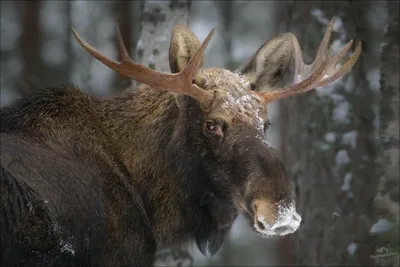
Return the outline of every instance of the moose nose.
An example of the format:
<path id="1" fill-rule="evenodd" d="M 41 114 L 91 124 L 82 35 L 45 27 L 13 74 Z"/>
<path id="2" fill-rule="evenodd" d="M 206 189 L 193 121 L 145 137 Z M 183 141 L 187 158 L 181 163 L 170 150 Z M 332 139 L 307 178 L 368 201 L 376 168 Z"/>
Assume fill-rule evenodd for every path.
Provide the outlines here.
<path id="1" fill-rule="evenodd" d="M 276 223 L 272 226 L 271 230 L 277 235 L 284 235 L 288 234 L 293 233 L 297 230 L 301 222 L 301 217 L 294 209 L 288 208 L 283 212 L 282 211 L 281 216 L 279 216 Z"/>
<path id="2" fill-rule="evenodd" d="M 301 219 L 300 215 L 295 211 L 294 205 L 287 206 L 283 207 L 279 205 L 275 204 L 271 204 L 266 201 L 262 200 L 258 200 L 253 202 L 254 220 L 254 226 L 257 231 L 263 235 L 269 236 L 278 235 L 284 235 L 292 233 L 296 231 L 300 225 Z"/>

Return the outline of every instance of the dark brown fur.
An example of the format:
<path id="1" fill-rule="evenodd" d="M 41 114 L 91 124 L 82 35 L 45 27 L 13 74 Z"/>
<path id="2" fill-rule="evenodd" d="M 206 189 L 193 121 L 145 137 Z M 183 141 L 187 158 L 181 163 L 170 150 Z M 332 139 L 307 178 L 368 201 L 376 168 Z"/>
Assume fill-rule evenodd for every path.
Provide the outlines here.
<path id="1" fill-rule="evenodd" d="M 260 98 L 251 93 L 249 81 L 243 78 L 261 76 L 267 69 L 253 69 L 261 64 L 253 64 L 240 74 L 220 69 L 208 69 L 200 74 L 205 89 L 215 91 L 217 95 L 212 110 L 205 112 L 196 100 L 189 97 L 154 89 L 144 85 L 138 88 L 129 88 L 119 95 L 101 99 L 85 94 L 72 86 L 40 90 L 38 93 L 1 110 L 1 201 L 0 205 L 1 265 L 39 266 L 64 266 L 79 265 L 128 266 L 151 265 L 156 248 L 194 240 L 202 252 L 216 253 L 240 210 L 249 216 L 250 223 L 261 214 L 273 225 L 277 211 L 274 207 L 280 201 L 292 203 L 292 195 L 283 164 L 272 147 L 264 143 L 266 129 L 259 125 L 268 122 L 266 108 Z M 223 129 L 223 136 L 208 134 L 204 131 L 205 120 L 215 120 Z M 268 49 L 260 49 L 252 59 L 264 61 L 271 57 L 291 56 L 284 51 L 270 54 Z M 273 208 L 255 211 L 255 199 L 264 201 Z M 178 43 L 188 38 L 176 38 L 178 47 L 193 48 Z M 237 106 L 231 99 L 242 101 L 249 95 L 249 99 Z M 185 66 L 171 67 L 176 72 Z M 186 54 L 178 49 L 171 52 Z M 275 66 L 269 66 L 270 73 Z M 283 69 L 279 63 L 276 68 Z"/>
<path id="2" fill-rule="evenodd" d="M 222 241 L 217 230 L 215 238 L 212 227 L 215 219 L 206 206 L 216 201 L 217 197 L 209 192 L 212 184 L 205 181 L 206 171 L 198 159 L 199 155 L 193 152 L 195 140 L 190 140 L 192 130 L 179 126 L 178 120 L 191 118 L 180 118 L 174 99 L 171 94 L 152 89 L 130 91 L 124 95 L 103 101 L 86 95 L 71 87 L 43 90 L 38 96 L 1 110 L 1 132 L 2 198 L 1 207 L 2 257 L 3 264 L 51 264 L 59 266 L 63 264 L 102 264 L 110 266 L 150 263 L 151 257 L 138 260 L 137 255 L 153 254 L 156 240 L 159 245 L 175 243 L 196 235 L 217 240 L 217 248 Z M 77 257 L 73 257 L 56 245 L 60 238 L 68 242 L 69 238 Z M 13 208 L 18 197 L 23 199 L 20 209 Z M 235 215 L 233 211 L 225 224 L 230 225 Z M 34 215 L 38 209 L 45 218 Z M 34 225 L 43 221 L 43 227 Z M 55 224 L 59 225 L 59 230 L 54 230 Z M 51 242 L 42 236 L 49 236 Z M 33 206 L 33 211 L 25 206 Z"/>

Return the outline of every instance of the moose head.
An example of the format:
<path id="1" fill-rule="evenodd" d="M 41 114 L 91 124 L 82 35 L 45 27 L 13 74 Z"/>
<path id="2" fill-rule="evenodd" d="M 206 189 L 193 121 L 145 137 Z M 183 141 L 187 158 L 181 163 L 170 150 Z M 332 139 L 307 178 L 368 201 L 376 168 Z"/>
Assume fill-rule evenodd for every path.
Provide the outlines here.
<path id="1" fill-rule="evenodd" d="M 309 65 L 304 63 L 300 46 L 295 36 L 290 33 L 283 34 L 263 44 L 248 61 L 235 71 L 219 68 L 203 68 L 203 54 L 213 34 L 213 29 L 202 44 L 186 26 L 178 25 L 173 30 L 169 53 L 169 62 L 172 73 L 161 73 L 140 64 L 133 62 L 129 56 L 117 27 L 117 41 L 122 61 L 117 62 L 108 58 L 85 41 L 73 30 L 74 37 L 89 54 L 116 72 L 144 84 L 141 92 L 163 91 L 175 100 L 167 108 L 177 110 L 172 126 L 169 144 L 157 144 L 165 147 L 168 157 L 161 159 L 168 164 L 185 184 L 192 184 L 190 195 L 198 195 L 198 206 L 191 206 L 197 209 L 204 204 L 208 208 L 207 213 L 213 222 L 209 227 L 194 222 L 197 213 L 193 211 L 192 225 L 197 225 L 190 230 L 203 254 L 207 246 L 213 254 L 221 244 L 221 232 L 226 234 L 238 212 L 244 213 L 254 230 L 262 236 L 284 235 L 295 232 L 300 225 L 301 217 L 296 211 L 293 191 L 283 162 L 275 150 L 266 140 L 266 133 L 269 123 L 267 106 L 272 102 L 322 87 L 337 80 L 353 67 L 361 52 L 361 43 L 358 44 L 352 56 L 338 68 L 337 65 L 346 55 L 352 45 L 352 40 L 337 55 L 331 55 L 328 46 L 334 23 L 332 19 L 318 49 L 314 61 Z M 294 60 L 294 75 L 292 84 L 280 88 L 276 88 L 288 71 Z M 205 226 L 212 230 L 203 230 Z"/>

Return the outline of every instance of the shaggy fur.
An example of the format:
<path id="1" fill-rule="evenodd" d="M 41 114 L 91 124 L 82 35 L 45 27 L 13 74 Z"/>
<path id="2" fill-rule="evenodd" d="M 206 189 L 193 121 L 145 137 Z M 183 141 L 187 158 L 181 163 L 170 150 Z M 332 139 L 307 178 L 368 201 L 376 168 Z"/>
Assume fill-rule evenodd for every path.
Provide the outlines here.
<path id="1" fill-rule="evenodd" d="M 272 148 L 264 142 L 267 118 L 266 105 L 250 91 L 251 85 L 242 77 L 257 77 L 249 73 L 234 73 L 221 69 L 207 69 L 200 75 L 205 90 L 214 90 L 217 96 L 210 111 L 203 111 L 198 102 L 189 97 L 151 88 L 145 85 L 138 88 L 129 88 L 121 94 L 103 99 L 90 96 L 71 86 L 38 90 L 36 94 L 1 110 L 1 200 L 0 204 L 1 266 L 70 266 L 74 265 L 95 266 L 129 266 L 152 265 L 155 249 L 194 240 L 203 253 L 214 254 L 220 247 L 238 212 L 245 212 L 252 226 L 254 214 L 253 199 L 262 199 L 274 204 L 279 201 L 292 202 L 290 188 L 283 164 Z M 207 132 L 204 127 L 206 120 L 213 120 L 221 126 L 222 135 L 214 135 Z M 264 49 L 260 49 L 252 60 L 265 60 Z M 247 67 L 246 71 L 261 74 L 263 70 Z M 272 209 L 270 213 L 273 219 L 277 211 Z M 183 66 L 170 67 L 176 72 Z M 276 68 L 283 69 L 280 63 Z M 275 53 L 273 57 L 283 56 Z"/>

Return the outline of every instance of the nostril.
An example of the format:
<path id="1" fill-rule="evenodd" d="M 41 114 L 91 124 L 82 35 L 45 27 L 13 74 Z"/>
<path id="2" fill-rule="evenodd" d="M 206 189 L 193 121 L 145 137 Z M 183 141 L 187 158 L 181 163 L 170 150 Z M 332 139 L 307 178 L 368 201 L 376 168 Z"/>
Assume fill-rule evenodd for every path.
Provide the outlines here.
<path id="1" fill-rule="evenodd" d="M 287 232 L 291 230 L 291 227 L 289 226 L 281 226 L 274 229 L 274 230 L 276 234 L 279 234 Z"/>
<path id="2" fill-rule="evenodd" d="M 257 227 L 259 228 L 259 230 L 263 231 L 261 230 L 265 230 L 265 226 L 263 220 L 258 219 L 256 223 L 257 223 Z"/>

